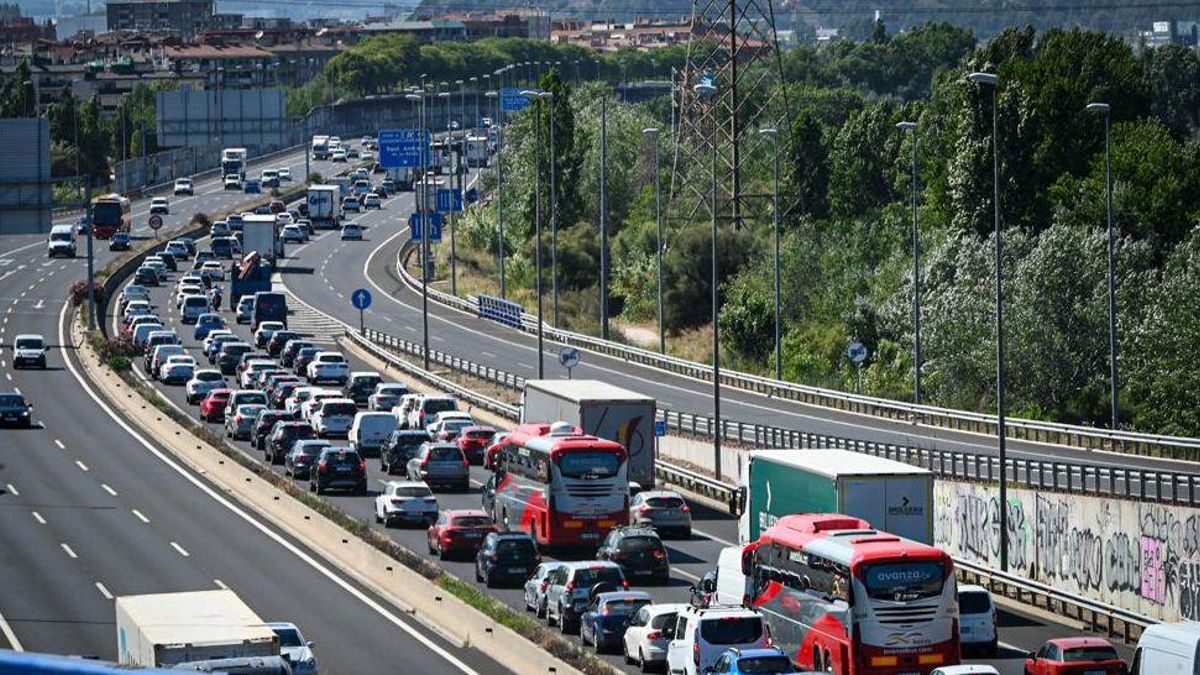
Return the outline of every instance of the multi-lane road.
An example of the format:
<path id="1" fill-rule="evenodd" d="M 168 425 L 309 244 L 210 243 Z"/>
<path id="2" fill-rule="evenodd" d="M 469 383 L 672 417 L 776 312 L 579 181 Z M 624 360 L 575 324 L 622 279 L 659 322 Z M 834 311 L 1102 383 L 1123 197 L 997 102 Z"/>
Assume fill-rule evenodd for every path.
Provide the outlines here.
<path id="1" fill-rule="evenodd" d="M 9 358 L 0 359 L 0 389 L 18 389 L 34 402 L 35 430 L 2 430 L 0 448 L 0 568 L 6 571 L 0 591 L 0 647 L 116 658 L 113 597 L 118 595 L 232 587 L 264 618 L 296 622 L 315 643 L 324 671 L 338 673 L 372 672 L 387 664 L 404 664 L 414 672 L 505 672 L 477 650 L 458 648 L 323 560 L 316 553 L 217 491 L 204 478 L 179 465 L 129 421 L 113 415 L 82 380 L 60 327 L 67 286 L 85 276 L 85 259 L 46 261 L 43 237 L 4 237 L 0 255 L 0 342 L 7 348 L 16 333 L 43 333 L 54 346 L 48 371 L 13 370 Z M 211 180 L 197 184 L 196 197 L 174 199 L 165 230 L 187 221 L 194 211 L 219 212 L 249 201 L 245 195 L 225 192 Z M 289 166 L 296 175 L 304 173 L 303 153 L 272 160 L 269 166 Z M 135 237 L 147 238 L 145 200 L 134 206 Z M 104 242 L 97 242 L 97 268 L 111 259 Z"/>

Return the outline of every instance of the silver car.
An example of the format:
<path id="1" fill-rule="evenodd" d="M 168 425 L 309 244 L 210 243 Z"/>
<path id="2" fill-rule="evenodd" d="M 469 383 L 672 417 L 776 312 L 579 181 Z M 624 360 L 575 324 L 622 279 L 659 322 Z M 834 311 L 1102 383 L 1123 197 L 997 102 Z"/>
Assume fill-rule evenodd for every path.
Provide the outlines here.
<path id="1" fill-rule="evenodd" d="M 465 492 L 469 490 L 469 464 L 459 447 L 453 443 L 429 442 L 422 444 L 415 457 L 408 461 L 407 472 L 409 480 L 422 481 L 430 485 L 456 486 L 460 491 Z"/>
<path id="2" fill-rule="evenodd" d="M 542 562 L 526 581 L 524 585 L 524 603 L 527 610 L 535 612 L 538 618 L 544 618 L 546 614 L 546 594 L 549 584 L 548 577 L 552 571 L 561 566 L 561 562 Z"/>
<path id="3" fill-rule="evenodd" d="M 690 509 L 685 500 L 675 491 L 641 491 L 630 499 L 630 519 L 632 525 L 652 527 L 664 539 L 669 533 L 683 539 L 691 538 L 692 521 Z"/>
<path id="4" fill-rule="evenodd" d="M 281 655 L 287 659 L 291 666 L 291 671 L 294 675 L 309 674 L 314 674 L 318 672 L 318 661 L 312 649 L 315 645 L 312 641 L 306 640 L 296 625 L 288 622 L 273 622 L 266 625 L 280 637 Z"/>
<path id="5" fill-rule="evenodd" d="M 623 590 L 628 586 L 621 568 L 616 563 L 609 561 L 582 561 L 564 563 L 549 574 L 546 595 L 546 617 L 548 625 L 559 625 L 562 632 L 566 633 L 578 626 L 580 617 L 589 604 L 593 588 L 602 583 L 611 586 L 610 590 Z"/>

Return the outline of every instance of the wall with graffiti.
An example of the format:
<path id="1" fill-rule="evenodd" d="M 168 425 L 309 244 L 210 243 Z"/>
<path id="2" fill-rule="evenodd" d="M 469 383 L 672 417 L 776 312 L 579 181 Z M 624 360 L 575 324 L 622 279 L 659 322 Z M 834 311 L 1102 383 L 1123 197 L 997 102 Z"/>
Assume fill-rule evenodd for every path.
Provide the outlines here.
<path id="1" fill-rule="evenodd" d="M 1060 494 L 1010 488 L 1007 494 L 1009 570 L 1074 593 L 1085 595 L 1163 620 L 1200 619 L 1200 509 L 1160 505 L 1071 494 Z M 1000 533 L 998 489 L 993 486 L 939 481 L 935 485 L 935 543 L 960 558 L 999 567 Z"/>

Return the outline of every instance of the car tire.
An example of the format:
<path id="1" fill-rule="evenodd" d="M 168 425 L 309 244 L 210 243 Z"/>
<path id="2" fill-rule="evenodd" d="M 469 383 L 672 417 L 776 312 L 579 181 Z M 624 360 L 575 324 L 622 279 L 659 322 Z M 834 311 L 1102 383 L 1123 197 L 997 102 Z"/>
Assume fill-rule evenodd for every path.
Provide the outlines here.
<path id="1" fill-rule="evenodd" d="M 993 659 L 997 657 L 999 652 L 998 642 L 998 638 L 990 642 L 985 649 L 985 654 L 987 658 Z"/>
<path id="2" fill-rule="evenodd" d="M 646 660 L 644 656 L 644 652 L 639 649 L 639 654 L 637 662 L 640 670 L 643 674 L 644 673 L 650 672 L 650 664 Z"/>
<path id="3" fill-rule="evenodd" d="M 592 639 L 591 640 L 593 647 L 594 654 L 598 656 L 603 654 L 605 650 L 599 639 L 595 634 L 593 629 Z"/>
<path id="4" fill-rule="evenodd" d="M 482 573 L 481 573 L 479 565 L 477 561 L 474 567 L 475 579 L 476 582 L 483 582 L 484 580 Z"/>
<path id="5" fill-rule="evenodd" d="M 437 551 L 433 542 L 427 536 L 427 545 L 428 551 L 430 555 L 437 555 Z"/>
<path id="6" fill-rule="evenodd" d="M 484 582 L 486 588 L 495 588 L 497 585 L 490 574 L 484 574 L 483 582 Z"/>
<path id="7" fill-rule="evenodd" d="M 559 607 L 558 624 L 559 629 L 561 634 L 565 635 L 569 634 L 568 625 L 565 615 L 561 607 Z"/>
<path id="8" fill-rule="evenodd" d="M 546 621 L 548 627 L 557 625 L 557 620 L 554 616 L 550 614 L 548 607 L 548 603 L 545 603 L 544 617 Z"/>
<path id="9" fill-rule="evenodd" d="M 375 523 L 380 525 L 383 521 L 383 519 L 379 513 L 377 509 L 374 514 Z"/>
<path id="10" fill-rule="evenodd" d="M 544 601 L 539 604 L 535 611 L 536 617 L 540 619 L 548 617 L 548 609 L 547 605 Z"/>

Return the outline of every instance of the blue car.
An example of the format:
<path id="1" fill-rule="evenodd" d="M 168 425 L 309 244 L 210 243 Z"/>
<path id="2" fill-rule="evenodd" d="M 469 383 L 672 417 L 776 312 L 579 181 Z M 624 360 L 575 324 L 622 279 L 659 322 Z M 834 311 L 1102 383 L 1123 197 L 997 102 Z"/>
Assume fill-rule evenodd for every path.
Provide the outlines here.
<path id="1" fill-rule="evenodd" d="M 784 675 L 798 672 L 788 657 L 782 650 L 773 647 L 763 648 L 735 648 L 728 648 L 716 661 L 712 667 L 704 672 L 715 674 L 728 675 L 752 673 L 756 675 Z"/>
<path id="2" fill-rule="evenodd" d="M 196 325 L 193 336 L 195 340 L 202 340 L 206 338 L 211 331 L 219 329 L 225 328 L 225 321 L 218 313 L 203 313 L 197 317 Z"/>
<path id="3" fill-rule="evenodd" d="M 592 644 L 597 654 L 621 645 L 630 620 L 642 607 L 654 603 L 649 593 L 638 591 L 615 591 L 596 594 L 580 618 L 580 639 L 585 645 Z"/>

